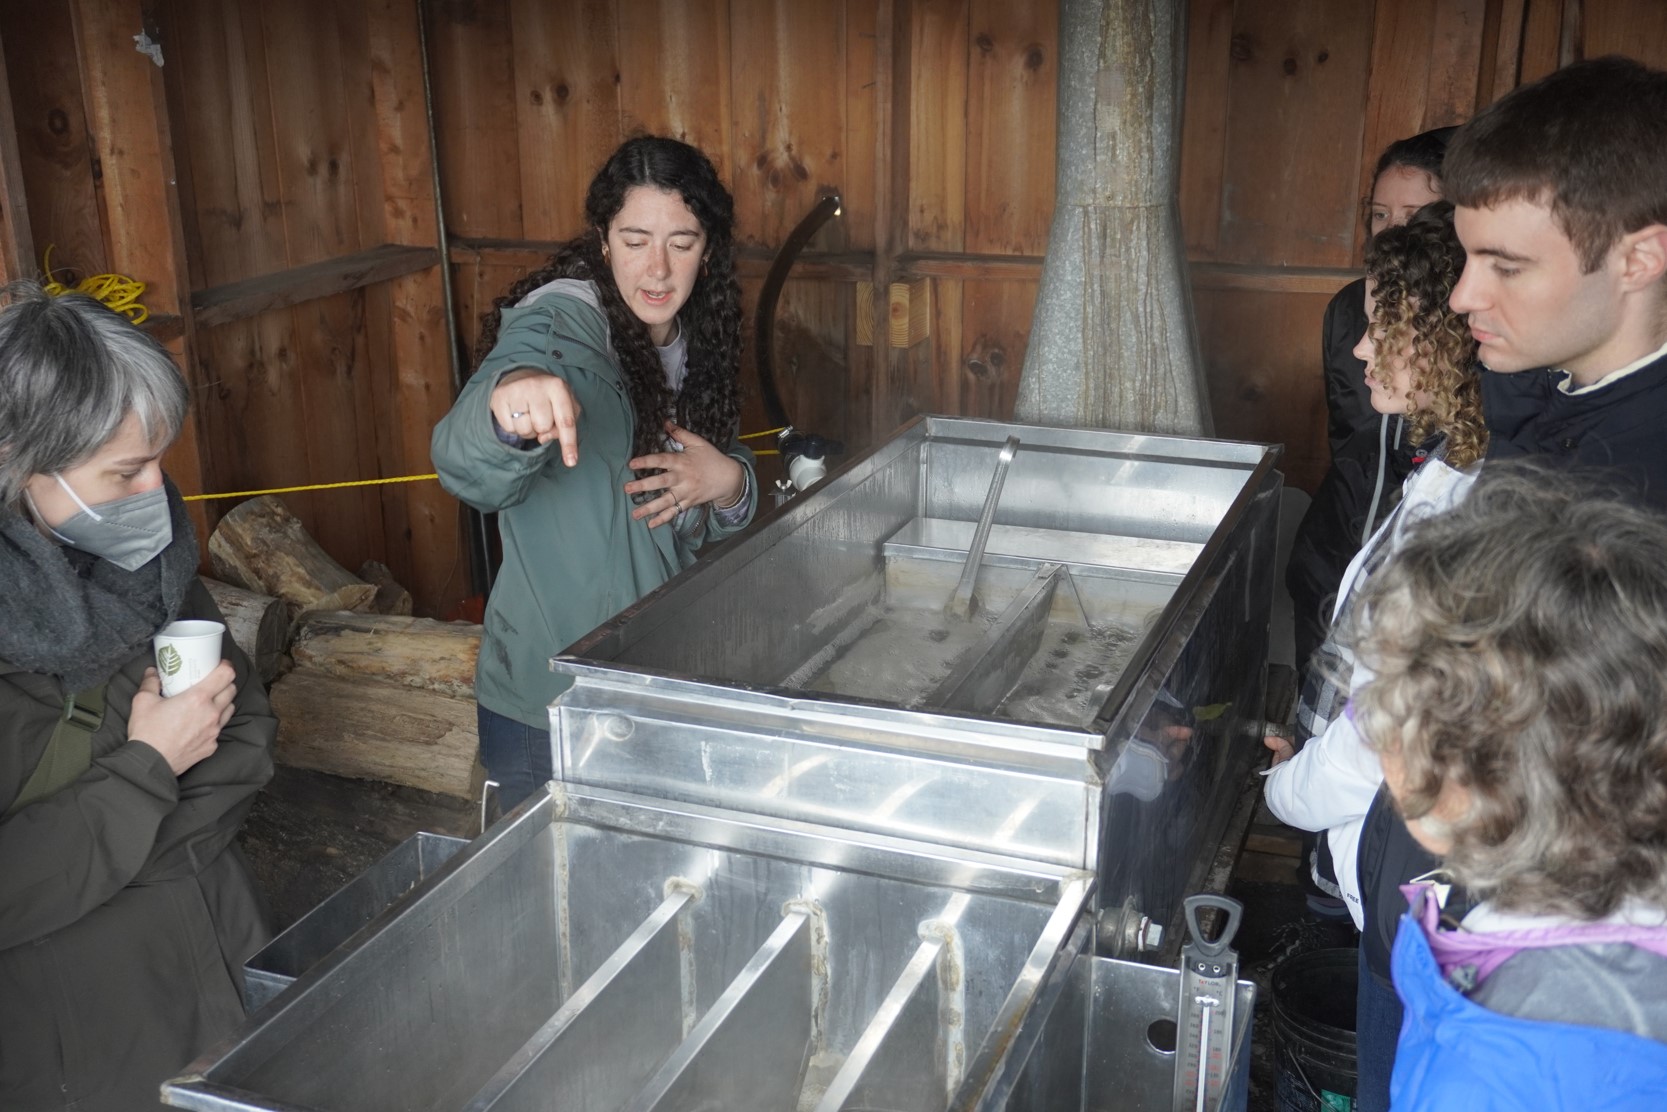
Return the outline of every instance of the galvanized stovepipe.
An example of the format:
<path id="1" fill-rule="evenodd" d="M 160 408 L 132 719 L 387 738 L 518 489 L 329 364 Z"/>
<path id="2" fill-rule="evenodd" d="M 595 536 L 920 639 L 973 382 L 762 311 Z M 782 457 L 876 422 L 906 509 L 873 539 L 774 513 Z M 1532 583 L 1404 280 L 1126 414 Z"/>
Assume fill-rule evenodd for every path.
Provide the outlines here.
<path id="1" fill-rule="evenodd" d="M 1015 415 L 1020 422 L 1210 436 L 1213 429 L 1196 333 L 1177 203 L 1186 42 L 1186 0 L 1062 0 L 1060 27 L 1060 81 L 1056 205 Z"/>

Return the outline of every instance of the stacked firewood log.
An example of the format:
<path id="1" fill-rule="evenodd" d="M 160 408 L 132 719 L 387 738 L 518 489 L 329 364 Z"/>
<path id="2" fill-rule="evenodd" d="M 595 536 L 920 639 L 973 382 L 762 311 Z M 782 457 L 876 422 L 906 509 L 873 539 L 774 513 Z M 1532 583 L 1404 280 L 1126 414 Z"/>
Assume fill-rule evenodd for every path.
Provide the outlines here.
<path id="1" fill-rule="evenodd" d="M 476 798 L 483 778 L 478 766 L 473 675 L 482 632 L 479 625 L 411 617 L 411 597 L 382 565 L 369 561 L 355 577 L 329 557 L 280 500 L 269 496 L 244 501 L 220 520 L 209 542 L 210 558 L 219 581 L 205 580 L 227 618 L 228 631 L 255 663 L 280 721 L 276 756 L 281 763 L 348 777 L 385 781 L 464 798 Z"/>

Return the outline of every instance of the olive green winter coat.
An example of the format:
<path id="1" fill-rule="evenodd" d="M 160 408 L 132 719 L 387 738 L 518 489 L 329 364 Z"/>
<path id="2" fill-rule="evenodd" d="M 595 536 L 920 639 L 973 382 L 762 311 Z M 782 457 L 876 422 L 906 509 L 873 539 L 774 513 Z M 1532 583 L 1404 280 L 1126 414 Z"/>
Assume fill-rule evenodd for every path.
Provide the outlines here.
<path id="1" fill-rule="evenodd" d="M 444 488 L 479 511 L 497 512 L 504 557 L 486 609 L 484 635 L 476 673 L 476 697 L 484 707 L 539 729 L 548 729 L 547 706 L 568 684 L 550 672 L 548 661 L 563 649 L 694 562 L 694 550 L 667 525 L 650 530 L 646 520 L 631 520 L 632 501 L 622 487 L 632 478 L 634 411 L 608 342 L 606 320 L 598 309 L 559 293 L 503 312 L 498 341 L 432 435 L 431 456 Z M 503 373 L 527 367 L 564 378 L 581 408 L 577 466 L 566 468 L 556 441 L 526 449 L 503 443 L 494 432 L 489 395 Z M 747 468 L 752 490 L 757 491 L 752 452 L 732 440 L 726 452 Z M 746 523 L 726 527 L 710 513 L 702 540 L 716 540 L 739 531 Z"/>
<path id="2" fill-rule="evenodd" d="M 108 682 L 105 720 L 92 739 L 92 767 L 71 785 L 0 820 L 0 1109 L 11 1112 L 65 1109 L 90 1112 L 157 1108 L 159 1085 L 242 1021 L 242 964 L 268 937 L 251 876 L 232 842 L 255 794 L 271 775 L 275 723 L 259 681 L 228 636 L 224 646 L 237 671 L 237 705 L 214 753 L 176 778 L 158 750 L 126 739 L 126 716 L 152 654 L 140 651 Z M 20 671 L 0 660 L 0 811 L 8 808 L 42 757 L 66 695 L 56 678 Z M 179 617 L 224 620 L 200 582 L 192 581 Z"/>

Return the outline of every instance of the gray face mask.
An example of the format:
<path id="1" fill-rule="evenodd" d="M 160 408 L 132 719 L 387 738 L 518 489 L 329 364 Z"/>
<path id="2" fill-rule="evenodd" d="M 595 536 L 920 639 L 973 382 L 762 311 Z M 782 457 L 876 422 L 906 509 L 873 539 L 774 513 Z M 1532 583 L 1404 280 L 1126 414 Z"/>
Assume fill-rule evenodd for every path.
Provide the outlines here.
<path id="1" fill-rule="evenodd" d="M 96 507 L 89 507 L 59 474 L 53 477 L 80 508 L 79 512 L 55 527 L 46 524 L 32 500 L 28 499 L 31 511 L 44 528 L 61 542 L 104 559 L 128 571 L 136 570 L 160 554 L 173 539 L 171 516 L 165 487 L 100 504 Z"/>

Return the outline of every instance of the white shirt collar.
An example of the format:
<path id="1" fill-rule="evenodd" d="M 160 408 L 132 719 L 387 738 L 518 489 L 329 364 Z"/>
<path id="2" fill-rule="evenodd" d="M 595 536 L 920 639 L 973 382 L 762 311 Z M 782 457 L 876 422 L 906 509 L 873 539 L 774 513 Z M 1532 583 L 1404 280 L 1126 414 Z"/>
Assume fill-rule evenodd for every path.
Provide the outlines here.
<path id="1" fill-rule="evenodd" d="M 1664 343 L 1660 348 L 1623 367 L 1604 376 L 1592 384 L 1582 387 L 1573 387 L 1572 374 L 1565 370 L 1558 369 L 1565 377 L 1558 385 L 1559 390 L 1568 396 L 1579 396 L 1597 391 L 1652 363 L 1667 354 L 1667 343 Z"/>

